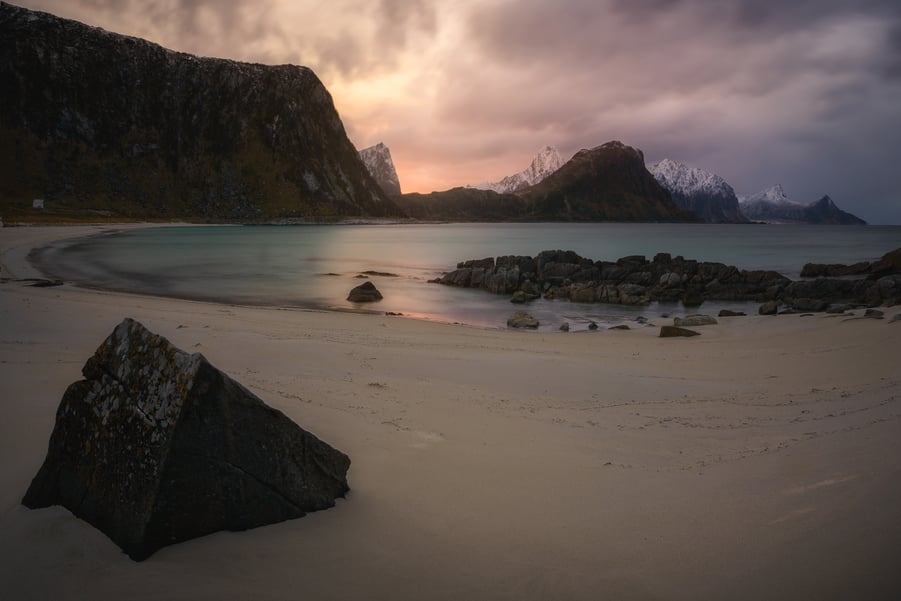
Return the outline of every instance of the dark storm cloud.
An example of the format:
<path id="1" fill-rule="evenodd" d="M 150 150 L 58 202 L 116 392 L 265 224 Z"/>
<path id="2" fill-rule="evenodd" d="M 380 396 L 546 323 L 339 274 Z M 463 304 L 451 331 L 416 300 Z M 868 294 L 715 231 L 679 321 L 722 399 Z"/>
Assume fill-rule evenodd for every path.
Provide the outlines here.
<path id="1" fill-rule="evenodd" d="M 75 18 L 119 32 L 147 38 L 171 48 L 200 55 L 226 57 L 240 60 L 270 62 L 293 62 L 313 67 L 321 75 L 332 72 L 345 77 L 358 76 L 362 73 L 392 69 L 412 38 L 433 33 L 437 24 L 432 4 L 426 0 L 381 0 L 374 2 L 355 0 L 337 0 L 309 2 L 232 0 L 24 0 L 21 5 L 71 18 Z"/>
<path id="2" fill-rule="evenodd" d="M 889 30 L 886 36 L 887 55 L 882 75 L 890 80 L 901 80 L 901 22 L 898 22 Z"/>
<path id="3" fill-rule="evenodd" d="M 901 218 L 898 200 L 901 178 L 890 172 L 881 173 L 877 187 L 868 173 L 870 205 L 853 196 L 854 185 L 845 184 L 854 175 L 827 162 L 842 160 L 847 164 L 882 164 L 882 156 L 900 153 L 901 107 L 884 100 L 901 95 L 901 3 L 894 1 L 801 1 L 797 2 L 686 0 L 631 0 L 547 2 L 523 0 L 473 10 L 468 29 L 484 64 L 498 67 L 483 78 L 505 83 L 480 92 L 486 103 L 461 93 L 449 93 L 444 109 L 446 118 L 499 124 L 513 132 L 549 130 L 559 136 L 551 141 L 572 151 L 616 137 L 643 148 L 651 160 L 668 156 L 735 177 L 736 188 L 745 193 L 782 181 L 798 201 L 810 201 L 825 188 L 846 192 L 850 196 L 836 201 L 894 211 L 895 219 Z M 872 132 L 868 145 L 858 143 L 863 132 Z M 513 105 L 501 111 L 496 103 Z"/>

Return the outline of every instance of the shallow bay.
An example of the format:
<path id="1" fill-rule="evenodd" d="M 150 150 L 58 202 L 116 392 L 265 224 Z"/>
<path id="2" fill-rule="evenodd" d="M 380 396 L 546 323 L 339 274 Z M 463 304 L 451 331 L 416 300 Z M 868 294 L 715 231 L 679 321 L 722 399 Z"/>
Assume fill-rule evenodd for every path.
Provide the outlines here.
<path id="1" fill-rule="evenodd" d="M 703 261 L 716 261 L 747 269 L 771 269 L 797 279 L 805 262 L 844 263 L 872 260 L 901 245 L 901 226 L 700 225 L 696 224 L 462 224 L 188 227 L 164 227 L 123 231 L 56 243 L 37 254 L 42 269 L 51 275 L 81 285 L 180 298 L 253 305 L 389 311 L 423 319 L 488 327 L 502 327 L 513 308 L 507 298 L 479 291 L 455 289 L 427 283 L 464 260 L 512 254 L 533 256 L 546 249 L 572 250 L 593 260 L 615 260 L 625 255 L 653 255 L 661 251 Z M 585 329 L 591 320 L 606 325 L 628 322 L 641 315 L 652 318 L 684 311 L 680 304 L 637 307 L 538 300 L 527 307 L 542 323 L 542 330 L 555 330 L 565 320 L 576 330 Z M 367 271 L 393 274 L 369 276 L 386 297 L 375 305 L 356 305 L 345 300 L 349 290 L 362 281 L 358 276 Z M 739 303 L 706 303 L 700 310 L 709 314 L 726 307 L 754 311 L 757 306 Z"/>

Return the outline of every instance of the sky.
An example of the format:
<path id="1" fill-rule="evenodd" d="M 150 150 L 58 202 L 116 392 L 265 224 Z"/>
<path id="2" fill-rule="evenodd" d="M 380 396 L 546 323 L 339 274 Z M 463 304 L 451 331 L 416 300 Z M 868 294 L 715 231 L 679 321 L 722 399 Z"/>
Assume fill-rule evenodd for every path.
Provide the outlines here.
<path id="1" fill-rule="evenodd" d="M 901 224 L 901 1 L 892 0 L 445 0 L 12 0 L 16 4 L 157 42 L 176 51 L 269 64 L 296 63 L 313 69 L 331 93 L 351 141 L 360 149 L 383 141 L 390 149 L 404 192 L 425 192 L 496 180 L 525 168 L 543 145 L 557 146 L 564 158 L 615 139 L 642 150 L 648 163 L 668 158 L 719 174 L 742 196 L 781 183 L 790 199 L 807 204 L 828 193 L 839 206 L 872 223 Z"/>

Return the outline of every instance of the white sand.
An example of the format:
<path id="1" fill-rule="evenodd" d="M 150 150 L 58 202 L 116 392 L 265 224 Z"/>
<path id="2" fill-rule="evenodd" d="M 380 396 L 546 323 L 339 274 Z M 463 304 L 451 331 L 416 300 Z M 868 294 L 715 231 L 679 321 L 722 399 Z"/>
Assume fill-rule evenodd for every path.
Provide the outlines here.
<path id="1" fill-rule="evenodd" d="M 656 329 L 564 334 L 488 331 L 392 317 L 238 307 L 81 290 L 71 286 L 38 289 L 11 282 L 0 286 L 0 599 L 455 599 L 898 599 L 901 582 L 901 323 L 819 315 L 725 318 L 693 339 L 658 339 Z M 351 457 L 350 494 L 333 509 L 243 533 L 221 533 L 163 549 L 141 564 L 131 561 L 106 537 L 62 508 L 27 510 L 18 503 L 44 458 L 57 404 L 68 384 L 80 378 L 80 367 L 118 322 L 128 315 L 185 350 L 198 351 L 270 404 Z M 93 228 L 0 228 L 2 275 L 35 276 L 24 262 L 28 248 L 54 238 L 85 233 Z"/>

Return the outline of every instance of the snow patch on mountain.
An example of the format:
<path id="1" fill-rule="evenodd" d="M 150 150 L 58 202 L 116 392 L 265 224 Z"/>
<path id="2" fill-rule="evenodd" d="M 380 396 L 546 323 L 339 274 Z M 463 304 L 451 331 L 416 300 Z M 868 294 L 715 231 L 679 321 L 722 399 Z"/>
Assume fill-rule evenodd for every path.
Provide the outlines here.
<path id="1" fill-rule="evenodd" d="M 537 184 L 559 169 L 564 163 L 559 151 L 554 146 L 544 146 L 533 159 L 529 167 L 518 173 L 506 177 L 496 182 L 487 182 L 470 186 L 477 189 L 492 190 L 499 193 L 511 193 Z"/>
<path id="2" fill-rule="evenodd" d="M 694 212 L 707 222 L 714 223 L 729 222 L 733 223 L 748 222 L 739 208 L 738 199 L 733 188 L 721 177 L 713 173 L 668 159 L 664 159 L 650 166 L 649 170 L 661 186 L 668 190 L 675 203 L 680 208 Z"/>
<path id="3" fill-rule="evenodd" d="M 802 207 L 804 205 L 789 198 L 780 184 L 777 184 L 755 194 L 740 197 L 739 202 L 742 207 L 746 206 L 751 207 L 764 203 L 789 207 Z"/>
<path id="4" fill-rule="evenodd" d="M 749 219 L 768 222 L 803 221 L 805 205 L 790 199 L 779 183 L 766 189 L 751 195 L 739 197 L 739 203 L 742 211 Z"/>

